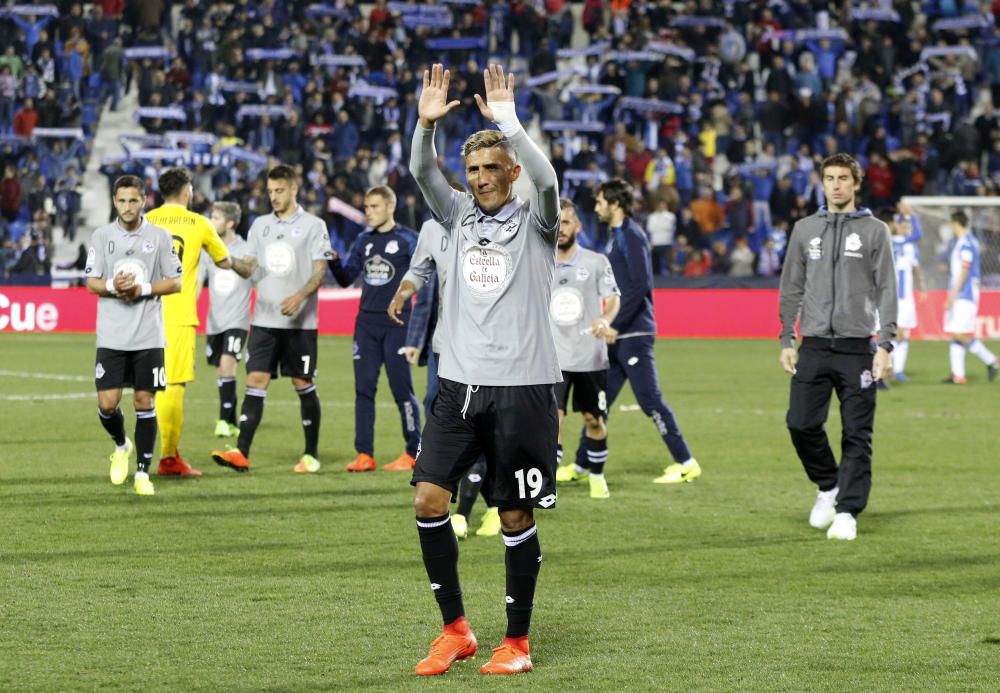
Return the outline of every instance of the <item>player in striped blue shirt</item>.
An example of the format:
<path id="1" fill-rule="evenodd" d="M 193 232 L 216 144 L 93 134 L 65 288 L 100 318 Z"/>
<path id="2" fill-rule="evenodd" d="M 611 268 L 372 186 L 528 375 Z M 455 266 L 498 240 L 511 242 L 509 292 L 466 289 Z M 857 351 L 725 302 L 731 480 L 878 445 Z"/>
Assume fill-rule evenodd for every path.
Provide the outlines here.
<path id="1" fill-rule="evenodd" d="M 880 209 L 878 218 L 888 226 L 892 235 L 892 247 L 897 283 L 898 312 L 897 317 L 897 336 L 892 354 L 894 378 L 899 382 L 906 382 L 910 379 L 904 373 L 908 354 L 910 332 L 918 325 L 915 288 L 919 290 L 920 301 L 925 300 L 924 283 L 919 264 L 920 260 L 918 243 L 922 235 L 922 230 L 918 217 L 906 206 L 901 203 L 899 215 L 889 208 Z"/>
<path id="2" fill-rule="evenodd" d="M 980 262 L 981 252 L 978 241 L 970 229 L 968 216 L 962 210 L 951 213 L 951 227 L 955 238 L 949 253 L 949 279 L 944 331 L 951 335 L 950 358 L 951 374 L 944 382 L 952 384 L 966 384 L 965 359 L 966 351 L 973 353 L 986 364 L 989 380 L 993 381 L 998 373 L 997 357 L 974 334 L 979 301 L 981 270 Z"/>

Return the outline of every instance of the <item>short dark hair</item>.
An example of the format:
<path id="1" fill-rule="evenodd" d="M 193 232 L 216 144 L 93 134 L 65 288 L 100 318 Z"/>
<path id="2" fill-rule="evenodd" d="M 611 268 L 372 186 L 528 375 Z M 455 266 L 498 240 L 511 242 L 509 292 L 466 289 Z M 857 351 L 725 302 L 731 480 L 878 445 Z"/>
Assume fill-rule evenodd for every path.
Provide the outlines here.
<path id="1" fill-rule="evenodd" d="M 829 167 L 841 167 L 850 169 L 853 178 L 856 183 L 860 183 L 863 179 L 864 173 L 859 163 L 851 155 L 841 152 L 839 152 L 824 159 L 821 164 L 820 171 L 821 180 L 825 172 L 825 169 Z"/>
<path id="2" fill-rule="evenodd" d="M 889 225 L 894 221 L 895 213 L 893 209 L 888 207 L 882 207 L 877 211 L 876 217 L 881 221 Z"/>
<path id="3" fill-rule="evenodd" d="M 964 228 L 968 227 L 969 223 L 969 219 L 967 214 L 961 210 L 957 210 L 952 212 L 950 216 L 950 220 L 958 224 Z"/>
<path id="4" fill-rule="evenodd" d="M 183 167 L 173 167 L 165 170 L 159 177 L 158 183 L 161 195 L 165 198 L 173 198 L 180 194 L 184 188 L 192 183 L 192 178 L 190 173 Z"/>
<path id="5" fill-rule="evenodd" d="M 113 185 L 112 192 L 112 197 L 116 196 L 120 188 L 134 188 L 138 189 L 141 195 L 145 195 L 146 191 L 146 187 L 144 181 L 135 175 L 123 175 L 116 179 Z"/>
<path id="6" fill-rule="evenodd" d="M 293 168 L 286 164 L 279 164 L 268 170 L 267 177 L 268 180 L 283 180 L 288 181 L 293 184 L 297 184 L 298 178 Z"/>
<path id="7" fill-rule="evenodd" d="M 632 187 L 629 183 L 621 179 L 612 179 L 601 184 L 598 188 L 596 194 L 601 194 L 609 205 L 617 204 L 627 216 L 631 215 L 634 201 Z"/>

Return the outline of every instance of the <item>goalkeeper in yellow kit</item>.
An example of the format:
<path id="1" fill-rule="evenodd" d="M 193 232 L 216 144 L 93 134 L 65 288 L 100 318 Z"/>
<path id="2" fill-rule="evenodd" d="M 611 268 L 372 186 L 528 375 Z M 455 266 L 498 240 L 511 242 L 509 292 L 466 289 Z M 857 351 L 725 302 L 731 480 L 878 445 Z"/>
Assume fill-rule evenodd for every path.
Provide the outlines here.
<path id="1" fill-rule="evenodd" d="M 255 258 L 230 258 L 227 248 L 208 219 L 188 209 L 193 192 L 191 174 L 183 168 L 171 168 L 164 171 L 159 178 L 159 188 L 165 204 L 145 214 L 149 221 L 166 229 L 172 236 L 175 250 L 182 263 L 182 290 L 163 302 L 163 315 L 166 340 L 165 359 L 166 389 L 157 399 L 157 414 L 160 426 L 161 456 L 157 473 L 162 476 L 201 476 L 201 471 L 192 468 L 181 456 L 178 449 L 183 421 L 183 402 L 186 384 L 193 381 L 196 346 L 195 330 L 199 323 L 196 304 L 198 293 L 197 279 L 199 262 L 203 248 L 218 267 L 232 270 L 246 279 L 256 270 Z"/>

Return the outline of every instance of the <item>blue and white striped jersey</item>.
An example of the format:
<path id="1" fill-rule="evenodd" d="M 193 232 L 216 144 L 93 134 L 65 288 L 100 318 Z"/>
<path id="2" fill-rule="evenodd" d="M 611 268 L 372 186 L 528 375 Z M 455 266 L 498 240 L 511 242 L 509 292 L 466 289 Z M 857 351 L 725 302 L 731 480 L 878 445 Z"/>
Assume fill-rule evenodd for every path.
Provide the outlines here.
<path id="1" fill-rule="evenodd" d="M 979 299 L 981 274 L 980 259 L 981 252 L 979 243 L 971 231 L 961 238 L 954 241 L 949 260 L 949 291 L 957 291 L 957 299 L 978 303 Z M 960 287 L 956 285 L 963 268 L 968 268 L 968 275 Z"/>

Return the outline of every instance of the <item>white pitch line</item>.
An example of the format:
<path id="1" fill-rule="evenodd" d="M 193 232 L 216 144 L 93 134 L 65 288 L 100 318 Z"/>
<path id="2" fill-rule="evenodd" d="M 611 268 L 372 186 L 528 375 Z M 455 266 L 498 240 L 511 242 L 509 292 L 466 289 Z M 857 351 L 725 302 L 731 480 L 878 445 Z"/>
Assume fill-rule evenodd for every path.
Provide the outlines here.
<path id="1" fill-rule="evenodd" d="M 94 382 L 93 378 L 89 376 L 48 373 L 33 373 L 17 371 L 0 370 L 0 377 L 11 377 L 31 379 L 43 379 L 60 381 L 83 382 Z"/>
<path id="2" fill-rule="evenodd" d="M 71 400 L 92 399 L 96 398 L 96 391 L 81 393 L 47 394 L 31 394 L 9 395 L 0 395 L 0 401 L 28 401 Z"/>

